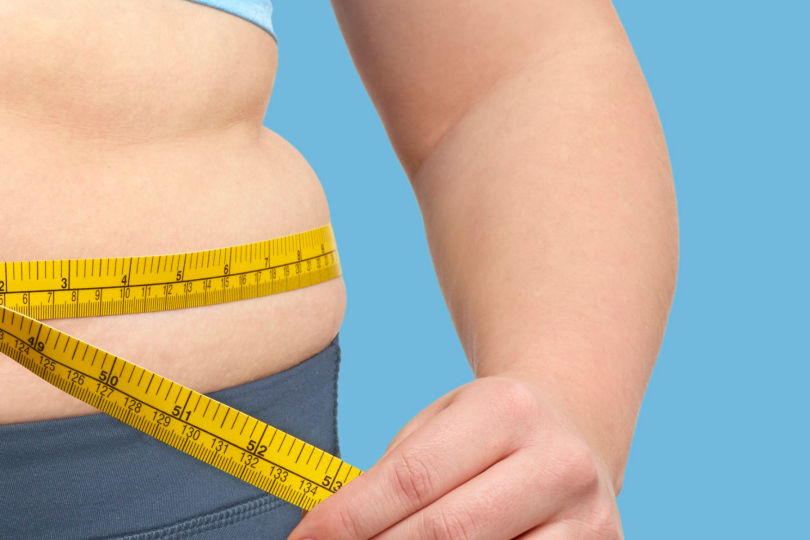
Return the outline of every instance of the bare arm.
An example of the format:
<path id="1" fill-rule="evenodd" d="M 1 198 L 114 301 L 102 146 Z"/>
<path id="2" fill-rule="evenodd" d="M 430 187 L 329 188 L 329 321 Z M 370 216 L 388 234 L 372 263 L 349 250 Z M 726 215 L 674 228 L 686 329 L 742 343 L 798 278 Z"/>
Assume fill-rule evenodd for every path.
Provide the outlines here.
<path id="1" fill-rule="evenodd" d="M 583 430 L 602 448 L 619 483 L 640 402 L 661 341 L 675 283 L 677 260 L 677 223 L 673 188 L 665 144 L 652 99 L 617 16 L 608 1 L 435 1 L 389 2 L 334 0 L 336 11 L 357 65 L 413 185 L 422 210 L 435 267 L 461 341 L 477 376 L 512 373 L 529 375 L 577 418 Z"/>
<path id="2" fill-rule="evenodd" d="M 631 47 L 610 2 L 603 0 L 413 0 L 406 2 L 363 0 L 332 0 L 352 55 L 415 191 L 421 209 L 438 278 L 459 336 L 477 378 L 519 381 L 506 386 L 508 392 L 534 394 L 543 407 L 550 408 L 589 447 L 614 495 L 618 493 L 640 403 L 662 339 L 675 284 L 678 251 L 676 207 L 668 157 L 655 107 Z M 434 410 L 419 417 L 396 438 L 391 447 L 401 445 L 438 413 Z"/>

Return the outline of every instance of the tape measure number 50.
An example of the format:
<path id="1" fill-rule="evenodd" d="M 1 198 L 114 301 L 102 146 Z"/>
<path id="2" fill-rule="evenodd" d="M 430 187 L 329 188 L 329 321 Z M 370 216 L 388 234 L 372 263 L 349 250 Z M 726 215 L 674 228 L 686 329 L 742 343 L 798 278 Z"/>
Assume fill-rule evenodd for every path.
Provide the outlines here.
<path id="1" fill-rule="evenodd" d="M 153 312 L 217 304 L 269 295 L 317 284 L 341 275 L 332 228 L 328 225 L 319 229 L 258 243 L 208 251 L 165 256 L 32 262 L 0 263 L 0 351 L 52 385 L 155 438 L 304 509 L 309 510 L 363 472 L 340 459 L 252 417 L 35 320 L 40 319 Z"/>

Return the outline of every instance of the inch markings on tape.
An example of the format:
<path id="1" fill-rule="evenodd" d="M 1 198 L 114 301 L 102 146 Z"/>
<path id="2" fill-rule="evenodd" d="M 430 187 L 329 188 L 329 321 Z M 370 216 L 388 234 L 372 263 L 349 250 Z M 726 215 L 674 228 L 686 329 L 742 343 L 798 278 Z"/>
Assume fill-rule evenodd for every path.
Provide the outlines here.
<path id="1" fill-rule="evenodd" d="M 318 229 L 264 242 L 217 250 L 168 256 L 0 264 L 0 351 L 52 385 L 155 438 L 304 509 L 309 510 L 362 472 L 340 459 L 252 417 L 35 320 L 39 319 L 152 312 L 216 304 L 274 294 L 313 285 L 341 275 L 340 265 L 330 225 Z"/>
<path id="2" fill-rule="evenodd" d="M 310 231 L 266 241 L 227 248 L 164 256 L 0 263 L 0 305 L 37 319 L 68 318 L 154 312 L 204 306 L 270 295 L 316 284 L 340 276 L 340 267 L 331 225 Z"/>

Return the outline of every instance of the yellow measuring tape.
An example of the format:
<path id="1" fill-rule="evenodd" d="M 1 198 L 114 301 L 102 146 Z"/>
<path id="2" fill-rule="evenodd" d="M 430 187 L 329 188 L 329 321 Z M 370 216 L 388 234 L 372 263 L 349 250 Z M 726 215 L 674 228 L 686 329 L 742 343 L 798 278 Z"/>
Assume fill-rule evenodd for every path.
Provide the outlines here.
<path id="1" fill-rule="evenodd" d="M 331 225 L 317 229 L 276 239 L 233 247 L 178 255 L 123 258 L 0 263 L 0 351 L 52 385 L 155 438 L 300 507 L 309 510 L 362 472 L 337 458 L 263 422 L 35 320 L 42 319 L 142 313 L 211 305 L 270 295 L 314 285 L 342 275 Z"/>

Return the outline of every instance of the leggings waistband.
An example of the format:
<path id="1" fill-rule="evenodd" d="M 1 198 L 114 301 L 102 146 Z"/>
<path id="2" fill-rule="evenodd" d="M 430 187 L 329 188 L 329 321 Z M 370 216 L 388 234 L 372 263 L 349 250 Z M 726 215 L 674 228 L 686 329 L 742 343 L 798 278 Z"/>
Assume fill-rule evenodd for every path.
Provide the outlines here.
<path id="1" fill-rule="evenodd" d="M 302 517 L 299 509 L 253 486 L 158 441 L 105 414 L 0 426 L 0 539 L 109 539 L 146 540 L 190 538 L 201 540 L 248 538 L 284 539 Z M 222 403 L 242 411 L 339 457 L 337 430 L 337 380 L 340 358 L 338 336 L 326 349 L 290 369 L 257 381 L 207 394 Z"/>

